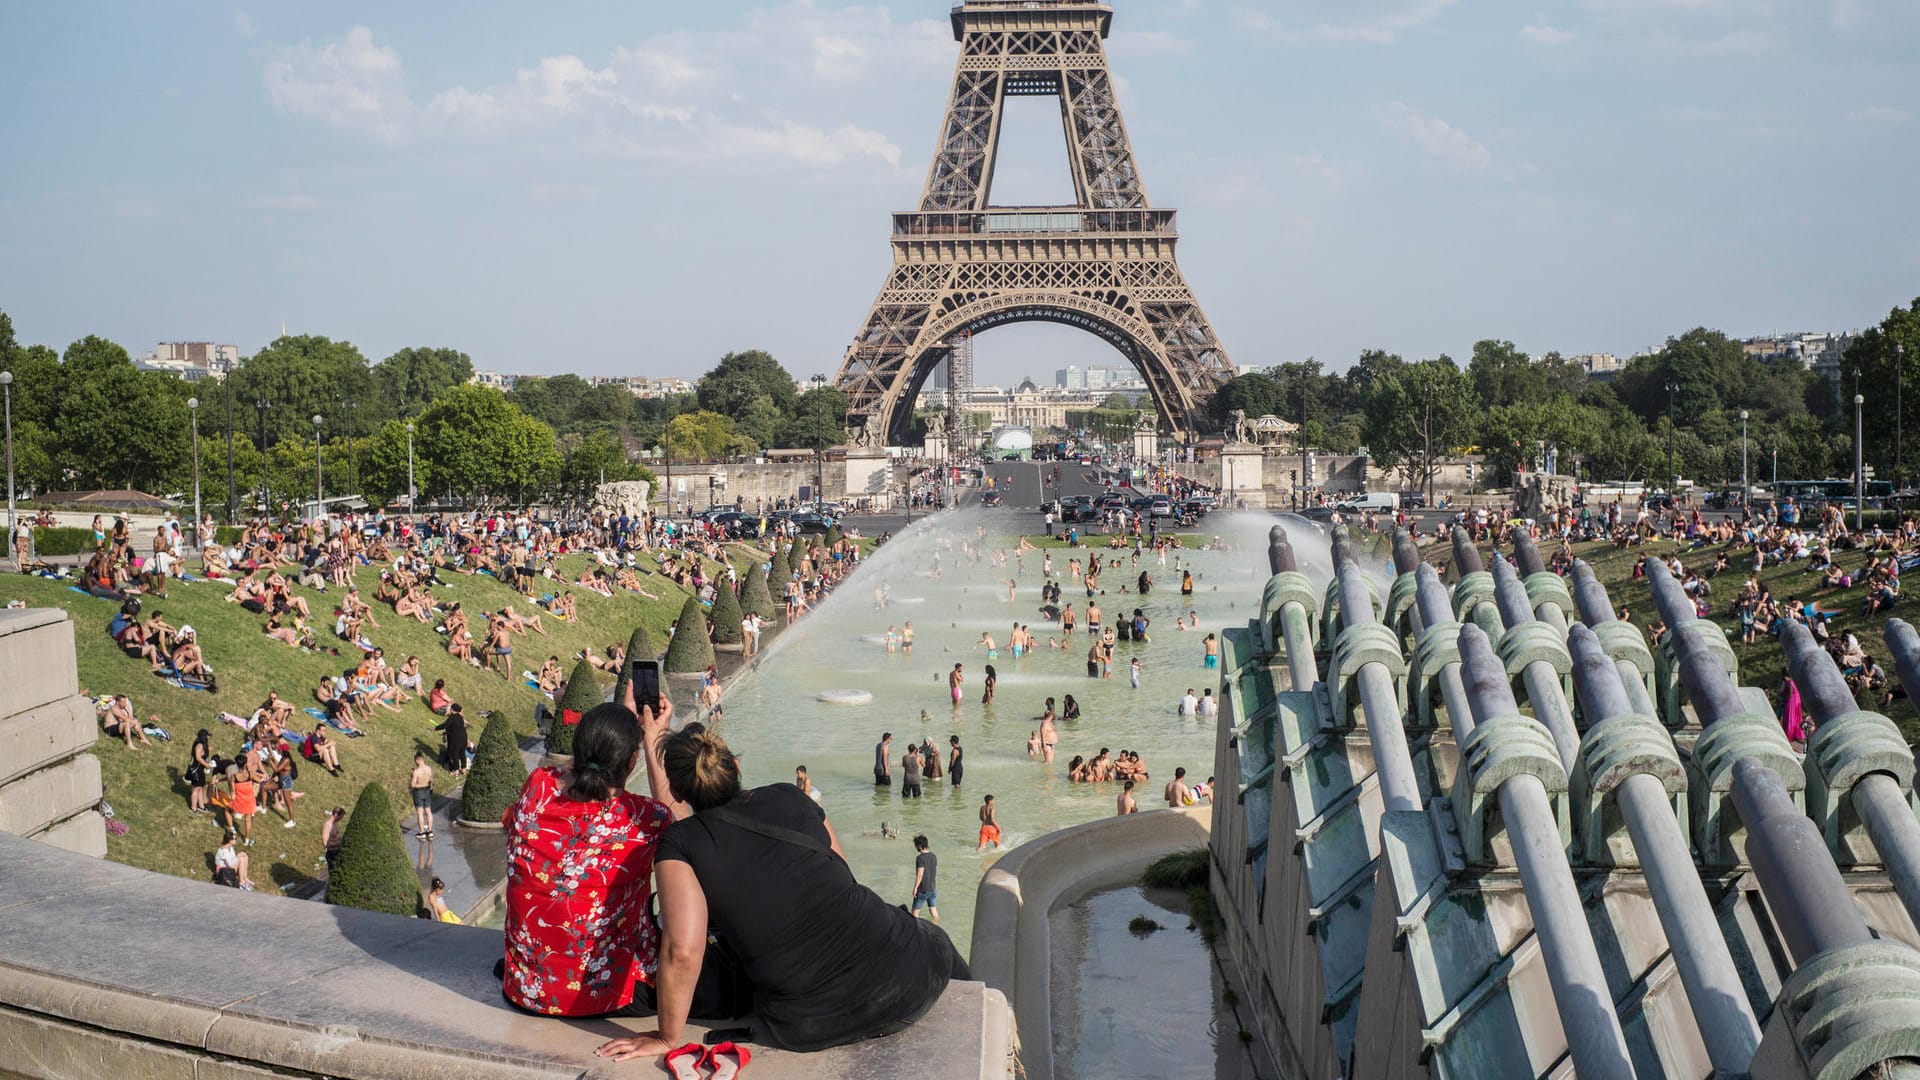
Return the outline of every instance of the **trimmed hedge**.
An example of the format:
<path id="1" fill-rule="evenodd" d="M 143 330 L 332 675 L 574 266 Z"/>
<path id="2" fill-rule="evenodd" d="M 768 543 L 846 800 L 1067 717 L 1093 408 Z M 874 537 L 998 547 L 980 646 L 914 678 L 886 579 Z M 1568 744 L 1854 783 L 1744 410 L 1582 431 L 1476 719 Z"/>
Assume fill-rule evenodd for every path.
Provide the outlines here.
<path id="1" fill-rule="evenodd" d="M 792 578 L 792 568 L 783 545 L 776 544 L 774 552 L 771 557 L 768 572 L 770 588 L 775 582 L 783 584 Z"/>
<path id="2" fill-rule="evenodd" d="M 403 916 L 415 916 L 420 905 L 418 875 L 396 827 L 397 820 L 390 797 L 380 782 L 370 782 L 362 788 L 342 836 L 338 858 L 328 876 L 326 901 L 330 904 Z"/>
<path id="3" fill-rule="evenodd" d="M 757 563 L 748 567 L 741 602 L 743 608 L 758 615 L 764 620 L 774 620 L 779 610 L 770 590 L 768 576 Z"/>
<path id="4" fill-rule="evenodd" d="M 697 598 L 690 596 L 684 605 L 663 663 L 663 671 L 676 674 L 695 674 L 703 672 L 714 663 L 715 657 L 707 625 L 707 615 Z"/>
<path id="5" fill-rule="evenodd" d="M 94 549 L 93 530 L 85 527 L 41 527 L 33 529 L 34 547 L 35 553 L 40 557 L 90 554 Z"/>
<path id="6" fill-rule="evenodd" d="M 506 811 L 518 797 L 527 780 L 528 772 L 512 729 L 513 725 L 504 712 L 496 712 L 488 721 L 478 742 L 473 763 L 465 779 L 460 816 L 462 820 L 478 823 L 499 823 Z"/>
<path id="7" fill-rule="evenodd" d="M 844 539 L 844 534 L 837 524 L 829 527 L 824 536 L 824 546 L 830 551 L 841 543 Z"/>
<path id="8" fill-rule="evenodd" d="M 737 596 L 724 580 L 716 583 L 715 597 L 711 610 L 712 630 L 709 638 L 714 644 L 737 645 L 743 641 L 742 610 Z"/>
<path id="9" fill-rule="evenodd" d="M 577 724 L 564 723 L 564 711 L 571 710 L 581 714 L 604 702 L 603 692 L 598 680 L 597 668 L 583 659 L 578 661 L 558 701 L 546 737 L 547 753 L 555 755 L 570 755 Z M 621 678 L 625 678 L 626 667 L 623 665 Z"/>
<path id="10" fill-rule="evenodd" d="M 626 650 L 626 662 L 620 666 L 613 695 L 611 700 L 617 702 L 622 700 L 630 679 L 632 662 L 636 660 L 659 660 L 659 650 L 654 647 L 650 635 L 644 626 L 637 626 L 631 635 Z"/>

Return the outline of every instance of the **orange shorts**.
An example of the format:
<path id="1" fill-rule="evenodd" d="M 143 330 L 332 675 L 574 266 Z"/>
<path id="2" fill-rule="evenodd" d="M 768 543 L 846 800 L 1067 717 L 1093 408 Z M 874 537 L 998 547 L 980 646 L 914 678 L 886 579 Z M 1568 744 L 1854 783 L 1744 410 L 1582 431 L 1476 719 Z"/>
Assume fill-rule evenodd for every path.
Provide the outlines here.
<path id="1" fill-rule="evenodd" d="M 1001 831 L 997 825 L 982 825 L 979 834 L 979 844 L 984 845 L 988 843 L 999 843 L 1001 838 Z"/>

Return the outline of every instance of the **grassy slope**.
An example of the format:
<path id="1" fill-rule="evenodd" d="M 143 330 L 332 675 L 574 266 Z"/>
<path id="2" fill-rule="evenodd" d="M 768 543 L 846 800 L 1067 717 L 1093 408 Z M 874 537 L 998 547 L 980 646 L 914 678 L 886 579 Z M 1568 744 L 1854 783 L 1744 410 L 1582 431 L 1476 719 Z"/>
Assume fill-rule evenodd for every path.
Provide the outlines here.
<path id="1" fill-rule="evenodd" d="M 1759 576 L 1777 599 L 1817 600 L 1823 609 L 1843 609 L 1830 623 L 1834 633 L 1855 632 L 1868 654 L 1875 657 L 1892 678 L 1895 669 L 1883 639 L 1887 613 L 1863 618 L 1864 584 L 1843 590 L 1819 591 L 1820 575 L 1806 572 L 1807 559 L 1766 569 Z M 1631 577 L 1635 561 L 1648 553 L 1664 557 L 1678 550 L 1683 565 L 1705 571 L 1711 567 L 1715 552 L 1712 547 L 1689 552 L 1683 546 L 1664 540 L 1617 551 L 1610 543 L 1574 544 L 1575 554 L 1589 564 L 1608 591 L 1615 607 L 1628 606 L 1632 622 L 1644 630 L 1657 620 L 1649 585 Z M 1774 696 L 1785 674 L 1784 654 L 1776 639 L 1762 634 L 1752 645 L 1742 645 L 1732 602 L 1751 571 L 1752 550 L 1730 551 L 1730 567 L 1714 580 L 1709 618 L 1727 632 L 1739 660 L 1741 684 L 1759 686 Z M 1911 704 L 1897 700 L 1886 712 L 1901 728 L 1910 745 L 1920 744 L 1920 720 Z M 1836 552 L 1834 562 L 1857 577 L 1869 558 L 1863 551 Z M 1425 549 L 1429 559 L 1451 559 L 1443 544 Z M 1893 614 L 1913 622 L 1914 614 L 1897 604 Z M 1542 554 L 1549 558 L 1558 545 L 1542 545 Z M 1863 701 L 1862 708 L 1876 709 L 1877 704 Z"/>
<path id="2" fill-rule="evenodd" d="M 174 688 L 147 673 L 147 663 L 124 656 L 104 632 L 118 605 L 70 591 L 66 582 L 10 575 L 0 578 L 0 600 L 23 599 L 31 606 L 65 608 L 75 621 L 80 686 L 90 694 L 126 692 L 140 716 L 157 713 L 175 741 L 129 750 L 117 739 L 99 737 L 94 751 L 101 761 L 106 798 L 131 831 L 109 839 L 109 858 L 152 870 L 205 879 L 220 835 L 215 817 L 187 813 L 184 771 L 195 731 L 206 726 L 220 755 L 233 756 L 243 737 L 238 728 L 214 721 L 219 710 L 249 715 L 272 689 L 300 708 L 315 704 L 311 693 L 321 676 L 357 663 L 360 651 L 331 637 L 331 603 L 340 591 L 321 594 L 295 586 L 324 624 L 324 643 L 342 648 L 341 655 L 301 652 L 264 637 L 264 619 L 224 600 L 230 590 L 217 582 L 173 583 L 167 599 L 146 598 L 143 615 L 160 609 L 172 625 L 193 624 L 221 687 L 217 695 Z M 441 677 L 472 719 L 477 740 L 483 710 L 505 710 L 523 736 L 534 733 L 534 704 L 543 698 L 517 675 L 558 654 L 570 672 L 572 655 L 587 645 L 602 655 L 610 643 L 624 645 L 637 621 L 663 644 L 687 594 L 660 576 L 642 576 L 643 584 L 659 601 L 623 592 L 610 599 L 576 587 L 578 622 L 543 619 L 549 636 L 516 635 L 512 681 L 451 660 L 434 628 L 375 605 L 381 626 L 367 632 L 396 668 L 411 654 L 421 656 L 426 686 Z M 417 699 L 397 714 L 381 710 L 364 726 L 366 738 L 339 740 L 344 776 L 335 779 L 317 766 L 300 769 L 297 829 L 283 830 L 280 817 L 264 812 L 255 819 L 254 877 L 284 887 L 307 879 L 320 856 L 319 820 L 333 805 L 351 806 L 361 785 L 378 778 L 392 791 L 404 791 L 414 749 L 425 748 L 436 762 L 441 737 L 431 730 L 436 720 Z M 524 615 L 531 605 L 491 577 L 448 573 L 449 588 L 433 590 L 437 603 L 460 601 L 482 627 L 478 612 L 511 604 Z M 379 567 L 359 567 L 355 581 L 369 598 L 378 581 Z M 562 559 L 562 568 L 574 577 L 589 561 L 584 555 Z M 452 781 L 437 774 L 435 788 L 443 794 Z M 734 544 L 736 556 L 761 553 Z M 311 725 L 313 719 L 300 712 L 295 722 Z"/>

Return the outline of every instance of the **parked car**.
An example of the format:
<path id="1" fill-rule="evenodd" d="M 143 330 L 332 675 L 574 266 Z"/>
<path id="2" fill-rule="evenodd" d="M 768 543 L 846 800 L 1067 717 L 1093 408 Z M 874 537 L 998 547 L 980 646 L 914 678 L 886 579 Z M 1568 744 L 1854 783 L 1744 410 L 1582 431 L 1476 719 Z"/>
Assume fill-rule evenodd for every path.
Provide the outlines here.
<path id="1" fill-rule="evenodd" d="M 1175 511 L 1172 501 L 1169 497 L 1162 495 L 1149 500 L 1146 512 L 1151 517 L 1165 517 L 1174 515 Z"/>
<path id="2" fill-rule="evenodd" d="M 1399 497 L 1393 492 L 1372 492 L 1353 496 L 1336 503 L 1334 508 L 1342 512 L 1389 511 L 1399 508 Z"/>

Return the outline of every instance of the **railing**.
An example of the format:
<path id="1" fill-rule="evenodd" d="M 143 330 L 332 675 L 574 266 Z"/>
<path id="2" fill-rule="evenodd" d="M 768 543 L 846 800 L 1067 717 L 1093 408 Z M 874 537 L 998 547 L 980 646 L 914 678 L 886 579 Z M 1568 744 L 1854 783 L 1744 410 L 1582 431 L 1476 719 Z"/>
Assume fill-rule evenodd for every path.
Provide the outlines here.
<path id="1" fill-rule="evenodd" d="M 1112 234 L 1176 236 L 1173 209 L 1120 209 L 1084 210 L 1076 208 L 1036 208 L 1002 210 L 905 212 L 893 214 L 893 236 L 898 237 L 999 236 L 1018 235 Z"/>

